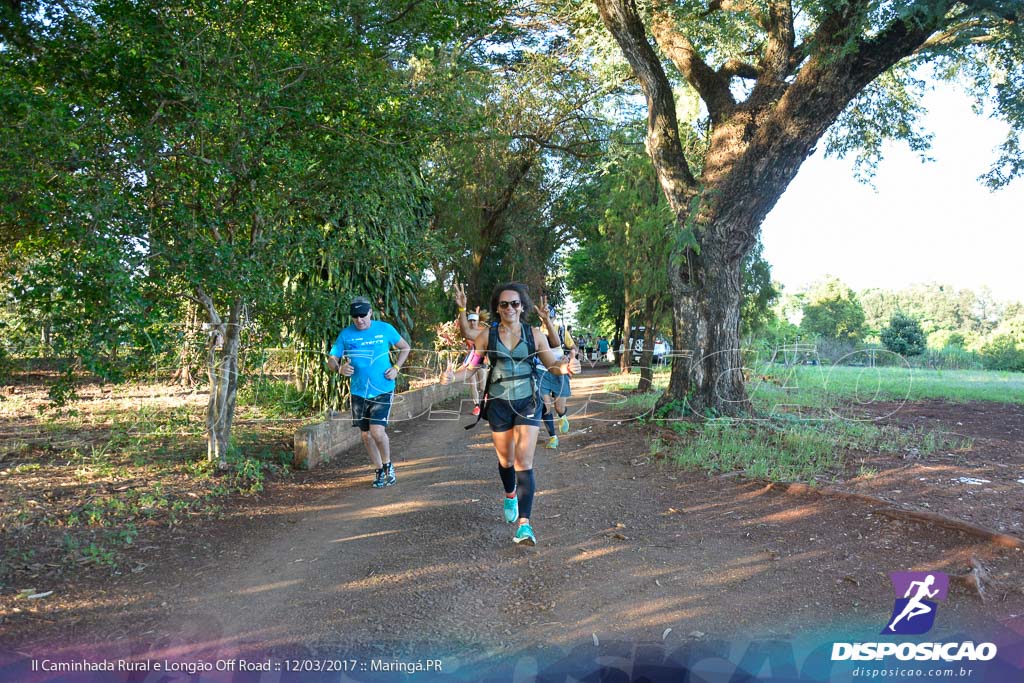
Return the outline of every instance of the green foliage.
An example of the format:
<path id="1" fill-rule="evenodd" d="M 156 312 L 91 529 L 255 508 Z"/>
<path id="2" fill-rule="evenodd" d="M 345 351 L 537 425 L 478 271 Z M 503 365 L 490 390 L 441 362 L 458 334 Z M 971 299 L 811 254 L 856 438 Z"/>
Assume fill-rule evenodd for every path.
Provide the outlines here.
<path id="1" fill-rule="evenodd" d="M 922 130 L 920 120 L 925 112 L 921 99 L 927 88 L 927 82 L 913 76 L 914 64 L 908 63 L 898 65 L 865 87 L 831 128 L 826 143 L 827 154 L 842 157 L 853 153 L 855 173 L 860 181 L 870 183 L 882 158 L 884 144 L 889 140 L 905 141 L 911 150 L 917 152 L 927 161 L 932 135 Z"/>
<path id="2" fill-rule="evenodd" d="M 487 51 L 487 41 L 476 41 L 506 9 L 503 3 L 415 3 L 406 9 L 378 2 L 349 2 L 343 12 L 317 2 L 197 3 L 156 7 L 122 0 L 94 4 L 77 16 L 49 5 L 16 4 L 8 17 L 20 28 L 4 36 L 5 61 L 0 71 L 0 129 L 6 141 L 0 166 L 0 266 L 5 272 L 3 298 L 15 306 L 27 339 L 48 339 L 41 353 L 77 355 L 86 370 L 117 380 L 128 356 L 144 365 L 185 355 L 188 340 L 192 358 L 208 339 L 195 339 L 187 301 L 202 291 L 221 316 L 236 311 L 244 342 L 254 347 L 280 343 L 284 334 L 298 347 L 302 380 L 321 404 L 337 404 L 336 380 L 326 378 L 321 365 L 325 346 L 347 322 L 346 298 L 355 292 L 376 298 L 378 313 L 408 332 L 421 273 L 439 248 L 429 229 L 430 192 L 421 175 L 428 147 L 440 135 L 450 133 L 453 114 L 474 96 L 461 79 Z"/>
<path id="3" fill-rule="evenodd" d="M 578 232 L 589 208 L 577 195 L 590 168 L 585 156 L 597 153 L 602 124 L 594 96 L 600 89 L 574 41 L 538 39 L 552 19 L 537 6 L 532 31 L 508 25 L 513 48 L 493 53 L 464 75 L 463 109 L 452 119 L 466 128 L 462 136 L 445 136 L 432 146 L 425 172 L 426 181 L 434 188 L 432 228 L 447 248 L 435 254 L 432 266 L 436 287 L 447 287 L 453 279 L 465 283 L 470 304 L 486 303 L 493 285 L 511 278 L 525 282 L 536 292 L 545 287 L 557 305 L 561 294 L 556 261 L 559 250 Z"/>
<path id="4" fill-rule="evenodd" d="M 929 334 L 927 338 L 927 349 L 939 351 L 948 348 L 956 348 L 963 349 L 966 345 L 966 341 L 965 337 L 962 333 L 953 331 L 946 329 L 941 329 Z"/>
<path id="5" fill-rule="evenodd" d="M 886 349 L 901 356 L 914 356 L 921 355 L 926 347 L 926 341 L 920 325 L 915 318 L 898 313 L 893 315 L 888 326 L 881 331 L 881 340 Z"/>
<path id="6" fill-rule="evenodd" d="M 1024 372 L 1024 349 L 1016 344 L 1009 335 L 995 335 L 984 344 L 980 352 L 986 369 L 1019 372 Z"/>
<path id="7" fill-rule="evenodd" d="M 742 335 L 753 335 L 778 324 L 773 308 L 781 296 L 781 288 L 771 281 L 771 266 L 763 257 L 763 245 L 759 240 L 746 256 L 743 269 L 743 280 L 741 288 L 742 302 L 740 315 Z"/>
<path id="8" fill-rule="evenodd" d="M 806 333 L 828 339 L 854 342 L 860 339 L 863 334 L 865 315 L 856 295 L 851 289 L 836 278 L 828 278 L 813 285 L 806 296 L 800 328 Z"/>
<path id="9" fill-rule="evenodd" d="M 963 439 L 935 432 L 923 432 L 838 419 L 809 421 L 789 419 L 753 422 L 718 419 L 705 422 L 690 440 L 671 454 L 673 461 L 681 467 L 697 467 L 713 472 L 741 470 L 746 476 L 781 481 L 812 480 L 841 464 L 837 455 L 844 450 L 876 452 L 902 452 L 912 448 L 924 455 L 963 446 Z"/>
<path id="10" fill-rule="evenodd" d="M 977 351 L 985 368 L 992 370 L 998 370 L 1018 372 L 1024 371 L 1024 314 L 1018 314 L 1003 320 L 988 336 L 979 340 L 972 348 Z"/>
<path id="11" fill-rule="evenodd" d="M 859 293 L 858 297 L 865 312 L 865 328 L 872 332 L 879 332 L 895 313 L 903 313 L 917 319 L 926 335 L 942 330 L 968 335 L 987 334 L 1005 314 L 1007 306 L 997 300 L 988 289 L 983 287 L 977 292 L 936 283 L 915 285 L 898 291 L 869 289 Z"/>
<path id="12" fill-rule="evenodd" d="M 1024 372 L 1024 344 L 1019 335 L 1009 332 L 996 332 L 981 346 L 980 353 L 985 369 L 1018 372 Z"/>
<path id="13" fill-rule="evenodd" d="M 14 369 L 14 360 L 6 349 L 2 346 L 0 346 L 0 383 L 4 383 L 8 382 Z"/>
<path id="14" fill-rule="evenodd" d="M 240 385 L 237 398 L 238 409 L 249 408 L 261 419 L 283 419 L 309 416 L 316 408 L 315 397 L 309 392 L 301 392 L 293 382 L 276 379 L 268 376 L 259 375 L 246 378 Z"/>
<path id="15" fill-rule="evenodd" d="M 624 277 L 621 272 L 609 266 L 611 244 L 607 240 L 591 239 L 584 242 L 579 249 L 573 250 L 569 255 L 567 262 L 569 275 L 568 284 L 575 300 L 579 301 L 579 308 L 577 312 L 577 323 L 585 329 L 593 329 L 603 333 L 607 336 L 614 332 L 616 321 L 622 319 L 624 312 Z"/>
<path id="16" fill-rule="evenodd" d="M 55 408 L 59 409 L 64 408 L 70 403 L 78 399 L 77 384 L 73 368 L 68 368 L 62 372 L 58 380 L 51 385 L 48 390 L 48 395 L 49 403 L 39 406 L 40 413 L 51 408 Z"/>

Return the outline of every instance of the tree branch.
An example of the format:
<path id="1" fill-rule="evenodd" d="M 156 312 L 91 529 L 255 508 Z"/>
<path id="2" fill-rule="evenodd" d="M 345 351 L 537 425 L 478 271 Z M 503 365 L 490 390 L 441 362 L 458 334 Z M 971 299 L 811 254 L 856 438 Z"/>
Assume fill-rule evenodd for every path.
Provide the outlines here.
<path id="1" fill-rule="evenodd" d="M 747 13 L 763 28 L 768 29 L 768 20 L 759 7 L 745 0 L 712 0 L 709 4 L 708 11 L 704 14 L 709 14 L 716 11 L 725 11 L 737 13 Z"/>
<path id="2" fill-rule="evenodd" d="M 979 19 L 973 19 L 951 26 L 927 39 L 914 53 L 919 54 L 934 47 L 953 44 L 964 39 L 973 44 L 988 42 L 995 39 L 995 36 L 990 35 L 985 28 L 986 22 Z M 971 29 L 980 28 L 981 32 L 971 36 L 963 35 Z"/>
<path id="3" fill-rule="evenodd" d="M 205 292 L 201 285 L 195 286 L 195 296 L 185 295 L 191 300 L 203 307 L 207 312 L 211 326 L 219 326 L 223 324 L 221 317 L 217 313 L 213 300 Z"/>
<path id="4" fill-rule="evenodd" d="M 559 151 L 581 159 L 594 158 L 603 155 L 596 153 L 587 153 L 579 151 L 578 147 L 582 147 L 595 142 L 600 142 L 600 140 L 586 140 L 570 145 L 560 145 L 552 142 L 535 134 L 529 133 L 511 134 L 510 139 L 528 140 L 535 143 L 542 148 L 554 151 Z"/>
<path id="5" fill-rule="evenodd" d="M 697 184 L 684 155 L 679 134 L 673 92 L 660 61 L 647 39 L 646 32 L 633 0 L 594 0 L 603 22 L 618 44 L 641 84 L 648 104 L 648 132 L 647 147 L 662 187 L 676 216 L 685 216 L 689 209 L 689 200 L 696 194 Z"/>
<path id="6" fill-rule="evenodd" d="M 782 81 L 788 74 L 790 56 L 794 50 L 795 36 L 791 0 L 770 0 L 769 7 L 768 38 L 761 66 L 764 80 L 774 82 Z"/>
<path id="7" fill-rule="evenodd" d="M 728 87 L 728 81 L 720 72 L 716 73 L 697 52 L 691 41 L 677 30 L 673 19 L 664 9 L 662 3 L 657 3 L 653 13 L 651 30 L 658 44 L 685 78 L 697 91 L 707 105 L 712 121 L 716 121 L 733 109 L 736 103 Z"/>
<path id="8" fill-rule="evenodd" d="M 740 77 L 748 79 L 758 79 L 762 72 L 754 66 L 739 59 L 733 58 L 726 61 L 718 71 L 718 75 L 728 80 L 734 77 Z"/>

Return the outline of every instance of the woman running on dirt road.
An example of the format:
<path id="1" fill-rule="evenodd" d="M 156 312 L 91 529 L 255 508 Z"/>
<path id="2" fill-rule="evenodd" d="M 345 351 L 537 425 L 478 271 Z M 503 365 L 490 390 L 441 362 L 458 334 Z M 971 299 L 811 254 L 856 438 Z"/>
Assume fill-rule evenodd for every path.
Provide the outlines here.
<path id="1" fill-rule="evenodd" d="M 546 331 L 534 328 L 522 321 L 523 313 L 532 306 L 527 286 L 521 283 L 511 282 L 497 285 L 491 297 L 492 318 L 497 322 L 476 337 L 475 350 L 466 366 L 456 373 L 451 362 L 440 379 L 443 384 L 462 381 L 488 357 L 492 368 L 485 394 L 483 412 L 490 426 L 497 456 L 499 473 L 505 493 L 504 516 L 507 523 L 518 522 L 513 540 L 517 544 L 536 545 L 536 536 L 530 522 L 535 486 L 533 463 L 543 404 L 538 394 L 536 364 L 537 359 L 554 375 L 574 374 L 580 370 L 579 361 L 558 361 L 549 346 Z M 465 314 L 466 296 L 462 287 L 455 285 L 455 300 L 461 315 Z"/>

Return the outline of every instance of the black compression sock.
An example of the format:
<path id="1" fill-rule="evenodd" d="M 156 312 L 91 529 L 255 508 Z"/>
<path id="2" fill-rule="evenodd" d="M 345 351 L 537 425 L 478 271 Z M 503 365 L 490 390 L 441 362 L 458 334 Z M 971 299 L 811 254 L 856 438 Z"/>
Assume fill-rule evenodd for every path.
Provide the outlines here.
<path id="1" fill-rule="evenodd" d="M 513 467 L 504 468 L 499 464 L 498 468 L 500 477 L 506 494 L 510 494 L 516 491 L 516 473 Z"/>
<path id="2" fill-rule="evenodd" d="M 522 471 L 515 471 L 518 491 L 518 505 L 520 518 L 531 518 L 532 506 L 535 489 L 535 479 L 533 469 Z"/>
<path id="3" fill-rule="evenodd" d="M 555 435 L 554 419 L 551 412 L 545 409 L 545 410 L 542 416 L 542 420 L 550 437 Z"/>

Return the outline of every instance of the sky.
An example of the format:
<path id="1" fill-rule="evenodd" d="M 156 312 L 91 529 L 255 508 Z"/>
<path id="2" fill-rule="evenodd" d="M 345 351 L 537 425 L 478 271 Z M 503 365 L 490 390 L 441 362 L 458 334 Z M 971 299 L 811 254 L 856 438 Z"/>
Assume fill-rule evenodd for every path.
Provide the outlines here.
<path id="1" fill-rule="evenodd" d="M 991 192 L 977 180 L 997 157 L 996 149 L 1005 137 L 1005 123 L 974 114 L 967 97 L 941 83 L 924 101 L 929 110 L 924 126 L 935 135 L 930 155 L 935 161 L 925 163 L 902 142 L 887 147 L 872 188 L 855 181 L 851 160 L 824 159 L 823 145 L 805 164 L 762 226 L 764 257 L 771 264 L 773 279 L 783 284 L 786 292 L 793 293 L 828 274 L 837 277 L 858 292 L 868 288 L 901 289 L 916 283 L 937 282 L 977 291 L 986 284 L 998 299 L 1024 302 L 1024 180 L 1019 179 L 1000 191 Z"/>

